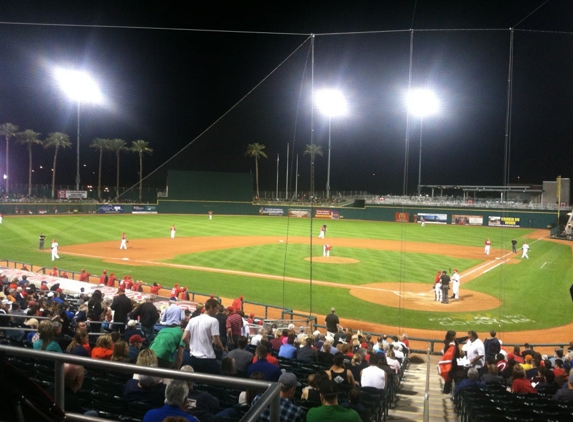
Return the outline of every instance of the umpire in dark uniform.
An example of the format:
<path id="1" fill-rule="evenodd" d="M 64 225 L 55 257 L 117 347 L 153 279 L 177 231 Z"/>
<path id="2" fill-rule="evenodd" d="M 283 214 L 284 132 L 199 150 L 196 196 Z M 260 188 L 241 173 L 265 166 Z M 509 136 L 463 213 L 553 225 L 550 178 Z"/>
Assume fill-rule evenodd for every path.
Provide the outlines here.
<path id="1" fill-rule="evenodd" d="M 449 284 L 451 280 L 446 271 L 443 271 L 440 280 L 442 292 L 442 303 L 448 304 L 449 302 L 449 297 L 448 293 L 449 289 Z"/>

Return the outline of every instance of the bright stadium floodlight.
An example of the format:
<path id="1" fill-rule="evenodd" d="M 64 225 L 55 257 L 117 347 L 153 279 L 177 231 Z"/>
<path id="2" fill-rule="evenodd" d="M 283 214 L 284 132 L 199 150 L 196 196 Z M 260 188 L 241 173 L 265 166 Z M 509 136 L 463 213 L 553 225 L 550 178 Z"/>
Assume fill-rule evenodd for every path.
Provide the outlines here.
<path id="1" fill-rule="evenodd" d="M 428 89 L 411 89 L 408 93 L 406 99 L 407 108 L 409 113 L 419 117 L 420 119 L 420 134 L 419 157 L 418 185 L 417 190 L 418 197 L 421 193 L 421 174 L 422 152 L 423 124 L 423 119 L 428 116 L 435 114 L 439 111 L 439 102 L 434 92 Z"/>
<path id="2" fill-rule="evenodd" d="M 328 89 L 317 91 L 315 102 L 316 100 L 316 105 L 321 112 L 328 117 L 329 128 L 328 137 L 328 153 L 327 176 L 326 193 L 328 198 L 330 198 L 330 173 L 331 151 L 331 126 L 332 118 L 345 115 L 347 112 L 347 103 L 342 93 L 336 90 Z"/>
<path id="3" fill-rule="evenodd" d="M 80 182 L 80 107 L 81 103 L 102 103 L 103 97 L 96 82 L 86 72 L 61 68 L 57 68 L 54 73 L 56 81 L 64 93 L 71 99 L 77 102 L 77 145 L 76 186 L 76 190 L 79 190 Z"/>

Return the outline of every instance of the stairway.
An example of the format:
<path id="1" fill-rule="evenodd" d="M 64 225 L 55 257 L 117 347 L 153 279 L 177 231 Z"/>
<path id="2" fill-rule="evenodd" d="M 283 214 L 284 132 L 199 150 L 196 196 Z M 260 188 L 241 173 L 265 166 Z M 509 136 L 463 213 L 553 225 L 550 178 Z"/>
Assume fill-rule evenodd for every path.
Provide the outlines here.
<path id="1" fill-rule="evenodd" d="M 398 390 L 396 401 L 390 409 L 387 420 L 390 421 L 423 421 L 424 407 L 424 399 L 427 368 L 426 355 L 412 354 L 410 357 L 410 363 L 408 368 L 405 372 L 399 391 Z M 454 410 L 453 402 L 449 395 L 442 394 L 443 380 L 437 373 L 436 367 L 440 357 L 431 355 L 430 363 L 429 404 L 429 422 L 460 422 Z"/>

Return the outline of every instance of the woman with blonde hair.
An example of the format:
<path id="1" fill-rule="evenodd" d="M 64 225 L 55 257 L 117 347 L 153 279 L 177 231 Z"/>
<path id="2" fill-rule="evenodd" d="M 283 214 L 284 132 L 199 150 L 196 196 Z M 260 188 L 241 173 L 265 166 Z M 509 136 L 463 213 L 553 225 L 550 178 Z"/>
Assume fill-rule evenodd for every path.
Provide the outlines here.
<path id="1" fill-rule="evenodd" d="M 95 346 L 92 351 L 91 358 L 97 359 L 110 360 L 113 353 L 113 348 L 114 348 L 112 339 L 110 334 L 100 335 L 97 340 Z"/>
<path id="2" fill-rule="evenodd" d="M 138 366 L 151 367 L 151 366 L 158 367 L 158 361 L 157 357 L 155 353 L 152 349 L 145 349 L 140 351 L 137 358 L 136 365 Z M 135 379 L 139 379 L 139 374 L 134 373 L 133 378 Z"/>
<path id="3" fill-rule="evenodd" d="M 369 366 L 364 357 L 361 353 L 358 352 L 354 354 L 350 364 L 348 367 L 352 373 L 356 381 L 360 384 L 361 378 L 361 371 Z"/>

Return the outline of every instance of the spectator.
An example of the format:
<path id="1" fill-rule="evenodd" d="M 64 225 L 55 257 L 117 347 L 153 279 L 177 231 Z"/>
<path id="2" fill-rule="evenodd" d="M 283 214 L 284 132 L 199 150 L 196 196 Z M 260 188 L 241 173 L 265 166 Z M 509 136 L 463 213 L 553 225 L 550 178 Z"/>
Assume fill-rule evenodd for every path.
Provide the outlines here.
<path id="1" fill-rule="evenodd" d="M 127 363 L 131 363 L 131 359 L 129 355 L 129 346 L 127 342 L 123 340 L 119 340 L 114 346 L 112 355 L 110 359 L 112 361 Z"/>
<path id="2" fill-rule="evenodd" d="M 549 369 L 542 366 L 539 370 L 539 375 L 541 376 L 541 380 L 539 382 L 534 388 L 540 393 L 549 394 L 553 395 L 558 391 L 558 387 L 555 381 L 555 376 L 553 372 Z"/>
<path id="3" fill-rule="evenodd" d="M 555 393 L 554 400 L 558 402 L 566 402 L 568 403 L 573 402 L 573 373 L 568 376 L 568 382 L 565 384 Z"/>
<path id="4" fill-rule="evenodd" d="M 221 369 L 220 373 L 224 376 L 228 376 L 232 377 L 236 376 L 237 372 L 234 358 L 227 356 L 222 360 L 221 367 Z"/>
<path id="5" fill-rule="evenodd" d="M 159 319 L 159 314 L 157 309 L 153 303 L 155 296 L 147 295 L 144 298 L 144 303 L 140 304 L 137 308 L 130 313 L 129 317 L 136 320 L 139 319 L 143 333 L 143 336 L 151 343 L 155 335 L 155 325 Z"/>
<path id="6" fill-rule="evenodd" d="M 122 333 L 125 331 L 125 325 L 127 321 L 129 313 L 132 311 L 132 305 L 131 301 L 125 294 L 124 288 L 119 288 L 116 295 L 113 299 L 113 301 L 110 308 L 114 311 L 113 318 L 114 325 L 113 326 L 113 330 Z"/>
<path id="7" fill-rule="evenodd" d="M 456 384 L 455 390 L 454 392 L 454 396 L 458 396 L 459 393 L 464 389 L 476 386 L 480 386 L 484 385 L 479 381 L 479 371 L 474 366 L 468 370 L 467 377 L 460 382 Z"/>
<path id="8" fill-rule="evenodd" d="M 379 360 L 378 354 L 374 354 L 370 356 L 369 366 L 361 371 L 361 387 L 371 387 L 375 388 L 379 390 L 384 390 L 386 383 L 386 372 L 378 366 L 379 364 Z"/>
<path id="9" fill-rule="evenodd" d="M 479 339 L 477 334 L 473 329 L 468 332 L 468 341 L 466 355 L 469 360 L 471 364 L 474 368 L 479 369 L 483 367 L 484 363 L 485 350 L 483 342 Z"/>
<path id="10" fill-rule="evenodd" d="M 308 386 L 303 388 L 301 395 L 301 400 L 316 402 L 320 403 L 319 386 L 323 380 L 328 379 L 325 372 L 321 371 L 309 375 L 307 379 Z"/>
<path id="11" fill-rule="evenodd" d="M 304 340 L 304 346 L 297 350 L 296 357 L 297 360 L 303 362 L 313 363 L 317 361 L 317 353 L 313 346 L 314 342 L 313 337 L 306 337 Z"/>
<path id="12" fill-rule="evenodd" d="M 233 350 L 228 353 L 227 357 L 230 357 L 234 359 L 237 373 L 242 376 L 245 376 L 248 367 L 251 363 L 253 359 L 253 354 L 245 350 L 247 343 L 247 338 L 243 336 L 238 338 L 237 344 L 238 348 Z"/>
<path id="13" fill-rule="evenodd" d="M 301 408 L 293 404 L 294 395 L 298 382 L 295 374 L 286 372 L 280 376 L 278 381 L 280 386 L 280 422 L 304 422 L 304 413 Z M 259 416 L 258 421 L 265 422 L 270 422 L 270 406 L 267 406 L 265 410 Z M 253 400 L 252 405 L 255 405 L 262 395 L 257 395 Z"/>
<path id="14" fill-rule="evenodd" d="M 532 393 L 536 395 L 537 391 L 525 377 L 525 372 L 523 368 L 519 365 L 515 365 L 513 369 L 513 379 L 511 389 L 513 393 Z"/>
<path id="15" fill-rule="evenodd" d="M 350 390 L 356 383 L 351 371 L 344 367 L 344 355 L 341 353 L 337 353 L 333 359 L 333 364 L 330 369 L 325 371 L 327 375 L 329 380 L 334 381 L 338 388 L 340 392 L 346 392 Z"/>
<path id="16" fill-rule="evenodd" d="M 229 349 L 233 349 L 237 347 L 237 343 L 238 339 L 242 334 L 243 320 L 239 313 L 231 311 L 231 307 L 226 308 L 229 312 L 226 322 L 226 327 Z"/>
<path id="17" fill-rule="evenodd" d="M 173 326 L 178 326 L 181 321 L 185 319 L 185 314 L 183 310 L 177 305 L 177 301 L 176 297 L 171 297 L 170 300 L 169 306 L 164 312 L 161 318 L 162 325 Z"/>
<path id="18" fill-rule="evenodd" d="M 361 419 L 359 415 L 355 410 L 344 408 L 338 404 L 338 397 L 339 391 L 335 382 L 328 380 L 323 380 L 319 388 L 322 405 L 318 407 L 311 408 L 308 412 L 306 418 L 306 422 L 361 422 Z"/>
<path id="19" fill-rule="evenodd" d="M 67 353 L 78 356 L 89 357 L 91 356 L 91 348 L 89 344 L 89 337 L 87 331 L 83 330 L 80 330 L 75 333 L 74 337 L 68 346 L 66 350 Z"/>
<path id="20" fill-rule="evenodd" d="M 127 342 L 128 342 L 130 337 L 134 335 L 138 335 L 145 338 L 145 334 L 140 330 L 137 327 L 137 321 L 133 319 L 129 319 L 131 320 L 128 320 L 126 329 L 121 338 Z"/>
<path id="21" fill-rule="evenodd" d="M 282 358 L 291 359 L 296 359 L 297 357 L 297 350 L 294 344 L 296 337 L 296 335 L 292 333 L 291 332 L 288 336 L 286 344 L 284 344 L 280 347 L 278 356 Z"/>
<path id="22" fill-rule="evenodd" d="M 242 406 L 250 406 L 254 398 L 257 394 L 256 390 L 250 389 L 241 392 L 238 400 L 238 404 Z M 261 372 L 256 372 L 251 374 L 250 379 L 255 380 L 265 380 L 265 375 Z"/>
<path id="23" fill-rule="evenodd" d="M 219 348 L 225 350 L 219 338 L 219 323 L 215 316 L 218 311 L 218 307 L 219 303 L 214 299 L 208 299 L 205 304 L 205 313 L 197 317 L 190 320 L 185 330 L 183 338 L 183 342 L 189 346 L 190 361 L 196 372 L 216 374 L 220 374 L 220 368 L 213 348 L 213 344 Z"/>
<path id="24" fill-rule="evenodd" d="M 327 341 L 325 341 L 322 347 L 322 349 L 318 352 L 317 357 L 318 362 L 324 363 L 325 364 L 332 365 L 334 356 L 331 352 L 332 348 L 332 346 L 331 342 Z"/>
<path id="25" fill-rule="evenodd" d="M 132 335 L 129 339 L 129 349 L 128 353 L 129 357 L 131 363 L 135 363 L 140 352 L 142 346 L 145 339 L 142 337 L 136 334 L 137 335 Z"/>
<path id="26" fill-rule="evenodd" d="M 261 345 L 257 347 L 256 352 L 257 361 L 250 365 L 248 369 L 248 375 L 250 376 L 256 372 L 260 372 L 264 374 L 266 381 L 270 381 L 277 382 L 282 372 L 281 371 L 278 366 L 272 364 L 267 361 L 267 357 L 268 351 L 267 347 Z"/>
<path id="27" fill-rule="evenodd" d="M 141 402 L 153 407 L 160 407 L 163 405 L 166 386 L 161 382 L 161 378 L 143 374 L 137 379 L 131 379 L 126 382 L 123 388 L 123 397 L 129 402 Z"/>
<path id="28" fill-rule="evenodd" d="M 500 374 L 499 376 L 498 368 L 495 364 L 491 363 L 487 365 L 487 373 L 483 374 L 480 378 L 480 381 L 484 383 L 503 383 L 504 379 Z"/>
<path id="29" fill-rule="evenodd" d="M 96 341 L 95 347 L 93 348 L 91 356 L 93 359 L 97 359 L 110 360 L 113 353 L 114 346 L 111 335 L 106 334 L 98 337 Z"/>
<path id="30" fill-rule="evenodd" d="M 80 405 L 77 394 L 78 390 L 80 390 L 83 384 L 85 371 L 84 367 L 65 363 L 64 366 L 64 408 L 66 412 L 71 412 L 81 414 L 88 416 L 97 417 L 98 413 L 93 410 L 84 411 Z M 53 385 L 48 388 L 47 392 L 51 397 L 55 397 L 55 386 Z"/>
<path id="31" fill-rule="evenodd" d="M 263 337 L 265 337 L 265 329 L 262 327 L 258 329 L 257 334 L 252 337 L 250 343 L 251 346 L 256 348 L 260 343 Z"/>
<path id="32" fill-rule="evenodd" d="M 278 361 L 278 359 L 271 354 L 270 355 L 270 351 L 267 355 L 267 358 L 266 358 L 269 363 L 274 365 L 278 367 L 279 366 Z M 269 351 L 272 349 L 267 339 L 263 338 L 260 345 L 267 347 L 267 351 Z M 256 352 L 252 362 L 253 363 L 257 362 L 257 357 Z"/>
<path id="33" fill-rule="evenodd" d="M 45 350 L 47 351 L 63 353 L 63 352 L 60 346 L 54 339 L 55 337 L 51 322 L 48 320 L 44 320 L 39 324 L 38 333 L 39 339 L 33 342 L 33 348 L 36 350 Z"/>
<path id="34" fill-rule="evenodd" d="M 325 321 L 326 326 L 327 334 L 332 336 L 334 337 L 339 331 L 339 324 L 340 322 L 338 317 L 335 313 L 336 311 L 334 307 L 330 309 L 330 314 L 326 316 Z"/>
<path id="35" fill-rule="evenodd" d="M 155 353 L 157 357 L 159 367 L 171 369 L 180 367 L 182 361 L 185 344 L 182 340 L 187 322 L 185 321 L 181 321 L 174 325 L 163 328 L 159 331 L 150 347 Z"/>
<path id="36" fill-rule="evenodd" d="M 216 413 L 219 409 L 219 401 L 217 398 L 206 392 L 199 391 L 194 389 L 194 383 L 191 381 L 186 381 L 189 389 L 187 404 L 187 412 L 193 415 L 200 413 L 202 414 L 202 420 L 209 420 L 213 417 L 211 415 Z M 190 373 L 194 373 L 193 367 L 189 365 L 184 365 L 181 369 L 182 372 Z"/>
<path id="37" fill-rule="evenodd" d="M 500 352 L 501 348 L 500 341 L 496 338 L 496 334 L 497 334 L 495 330 L 491 330 L 489 338 L 485 339 L 484 344 L 484 348 L 486 361 L 491 358 L 495 359 L 496 355 Z"/>
<path id="38" fill-rule="evenodd" d="M 154 351 L 150 349 L 145 349 L 139 352 L 136 362 L 136 366 L 151 367 L 158 367 L 158 360 L 156 355 Z M 133 379 L 139 379 L 140 374 L 134 373 Z"/>
<path id="39" fill-rule="evenodd" d="M 187 409 L 187 400 L 189 389 L 186 382 L 181 380 L 172 380 L 165 390 L 165 405 L 158 409 L 152 409 L 147 412 L 143 418 L 143 422 L 163 422 L 166 417 L 179 417 L 190 422 L 198 422 L 198 419 L 186 413 Z"/>

